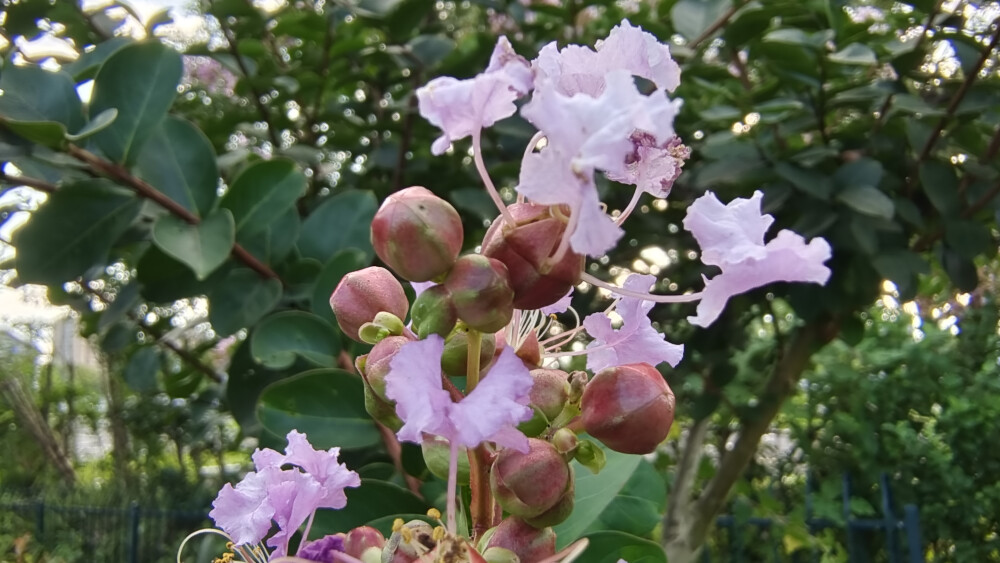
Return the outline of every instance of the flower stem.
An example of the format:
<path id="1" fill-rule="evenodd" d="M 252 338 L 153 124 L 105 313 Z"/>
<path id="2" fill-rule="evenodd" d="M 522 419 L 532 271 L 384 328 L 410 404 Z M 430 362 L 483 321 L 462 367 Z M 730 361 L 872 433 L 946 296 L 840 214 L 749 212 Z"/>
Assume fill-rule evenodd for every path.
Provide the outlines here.
<path id="1" fill-rule="evenodd" d="M 470 329 L 468 333 L 468 350 L 466 392 L 466 396 L 478 385 L 480 368 L 481 340 L 481 332 Z"/>
<path id="2" fill-rule="evenodd" d="M 307 539 L 312 527 L 315 515 L 315 509 L 310 516 L 307 522 L 306 526 L 299 543 L 296 553 L 298 555 L 306 543 Z"/>
<path id="3" fill-rule="evenodd" d="M 450 448 L 449 465 L 447 491 L 447 506 L 446 510 L 447 518 L 447 527 L 448 533 L 452 536 L 456 536 L 456 507 L 457 489 L 458 485 L 457 480 L 457 476 L 459 445 L 454 439 L 450 443 Z"/>
<path id="4" fill-rule="evenodd" d="M 478 172 L 491 198 L 497 207 L 504 221 L 511 225 L 515 224 L 487 171 L 482 157 L 481 144 L 481 129 L 477 129 L 472 136 L 474 161 Z"/>
<path id="5" fill-rule="evenodd" d="M 685 303 L 697 301 L 703 297 L 701 292 L 679 295 L 657 295 L 644 292 L 639 292 L 625 289 L 599 279 L 585 272 L 581 276 L 581 280 L 595 286 L 608 290 L 615 294 L 626 297 L 637 298 L 642 300 L 660 303 Z"/>
<path id="6" fill-rule="evenodd" d="M 638 187 L 637 186 L 632 198 L 626 208 L 615 221 L 616 225 L 621 226 L 634 210 L 641 198 L 643 190 Z"/>
<path id="7" fill-rule="evenodd" d="M 470 509 L 472 517 L 474 539 L 478 537 L 493 525 L 494 502 L 489 483 L 489 452 L 483 443 L 473 449 L 469 449 L 468 454 L 470 465 L 470 486 L 471 490 Z M 481 332 L 470 330 L 468 336 L 468 349 L 466 395 L 472 392 L 479 382 L 481 342 Z"/>

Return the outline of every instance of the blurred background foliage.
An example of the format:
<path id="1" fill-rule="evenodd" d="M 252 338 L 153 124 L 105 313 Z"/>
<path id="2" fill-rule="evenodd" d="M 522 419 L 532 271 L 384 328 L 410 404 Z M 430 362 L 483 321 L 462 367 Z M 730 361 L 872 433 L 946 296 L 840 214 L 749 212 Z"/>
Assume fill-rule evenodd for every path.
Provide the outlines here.
<path id="1" fill-rule="evenodd" d="M 710 330 L 695 330 L 684 322 L 690 306 L 659 306 L 653 318 L 672 341 L 686 344 L 685 362 L 664 373 L 678 395 L 679 423 L 657 460 L 621 461 L 617 478 L 592 483 L 610 494 L 566 529 L 579 533 L 618 529 L 608 545 L 649 548 L 643 537 L 681 553 L 705 540 L 716 513 L 739 510 L 782 519 L 790 535 L 804 527 L 803 494 L 807 471 L 821 481 L 815 511 L 839 518 L 839 478 L 846 471 L 858 485 L 851 507 L 862 517 L 878 502 L 865 488 L 888 472 L 899 500 L 920 504 L 929 559 L 937 561 L 1000 561 L 998 463 L 990 441 L 998 415 L 997 261 L 1000 128 L 997 3 L 964 1 L 728 0 L 629 1 L 219 0 L 186 3 L 11 0 L 0 9 L 4 63 L 0 71 L 0 215 L 6 285 L 46 285 L 50 302 L 73 309 L 80 333 L 100 349 L 91 375 L 71 377 L 44 343 L 52 336 L 15 327 L 21 344 L 5 347 L 0 377 L 22 389 L 20 405 L 5 392 L 3 419 L 2 487 L 34 492 L 101 487 L 106 495 L 165 505 L 205 506 L 221 482 L 238 474 L 254 444 L 273 447 L 292 426 L 307 432 L 318 447 L 344 446 L 346 461 L 367 479 L 346 510 L 321 523 L 331 531 L 440 504 L 444 485 L 427 472 L 418 448 L 395 446 L 362 411 L 360 382 L 348 373 L 361 347 L 340 335 L 326 299 L 345 273 L 373 263 L 367 225 L 380 200 L 404 186 L 425 185 L 461 210 L 471 251 L 496 213 L 480 186 L 465 142 L 439 158 L 429 155 L 436 130 L 416 113 L 415 89 L 440 74 L 465 78 L 482 71 L 499 33 L 529 59 L 547 42 L 592 44 L 625 17 L 667 42 L 683 70 L 677 132 L 694 152 L 668 200 L 647 202 L 625 225 L 626 237 L 610 255 L 588 263 L 590 273 L 620 282 L 629 272 L 656 273 L 659 291 L 696 290 L 705 271 L 680 225 L 686 205 L 708 188 L 726 201 L 762 190 L 777 227 L 826 238 L 834 247 L 833 278 L 827 287 L 774 285 L 736 298 Z M 514 116 L 484 135 L 487 167 L 510 201 L 531 126 Z M 70 444 L 86 426 L 111 445 L 98 460 L 82 461 Z M 624 208 L 632 193 L 602 178 L 598 185 L 610 211 Z M 583 288 L 573 300 L 581 315 L 605 306 L 605 295 Z M 812 540 L 835 561 L 843 538 L 835 534 Z M 27 438 L 29 409 L 40 433 Z M 660 519 L 673 510 L 684 526 Z"/>

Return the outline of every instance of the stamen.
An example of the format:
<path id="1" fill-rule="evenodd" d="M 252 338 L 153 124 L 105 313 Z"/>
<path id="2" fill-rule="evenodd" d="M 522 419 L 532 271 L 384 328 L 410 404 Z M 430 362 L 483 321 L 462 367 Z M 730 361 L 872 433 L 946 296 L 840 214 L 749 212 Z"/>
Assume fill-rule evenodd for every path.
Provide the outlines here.
<path id="1" fill-rule="evenodd" d="M 637 186 L 632 198 L 626 208 L 615 221 L 615 225 L 621 226 L 624 222 L 634 210 L 641 198 L 643 191 Z"/>
<path id="2" fill-rule="evenodd" d="M 432 507 L 427 510 L 427 516 L 435 520 L 440 520 L 442 515 L 438 509 Z"/>
<path id="3" fill-rule="evenodd" d="M 585 272 L 581 276 L 581 280 L 591 284 L 605 289 L 621 296 L 630 297 L 658 303 L 685 303 L 697 301 L 703 297 L 701 292 L 679 295 L 659 295 L 629 290 L 604 281 Z"/>
<path id="4" fill-rule="evenodd" d="M 404 520 L 401 518 L 397 518 L 393 521 L 392 532 L 396 533 L 400 532 L 403 528 L 405 524 Z"/>
<path id="5" fill-rule="evenodd" d="M 501 216 L 505 222 L 511 225 L 515 223 L 498 192 L 487 171 L 482 157 L 481 144 L 481 129 L 477 129 L 472 136 L 474 156 L 474 161 L 478 172 L 485 186 L 488 193 L 500 212 Z"/>
<path id="6" fill-rule="evenodd" d="M 440 542 L 448 534 L 444 526 L 438 526 L 433 529 L 432 534 L 432 539 L 436 542 Z"/>

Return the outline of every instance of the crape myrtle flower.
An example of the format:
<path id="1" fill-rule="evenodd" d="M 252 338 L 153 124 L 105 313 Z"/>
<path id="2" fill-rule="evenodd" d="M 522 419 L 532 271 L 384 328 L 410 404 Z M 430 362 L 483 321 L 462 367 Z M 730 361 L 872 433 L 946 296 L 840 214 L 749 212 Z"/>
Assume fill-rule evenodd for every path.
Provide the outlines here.
<path id="1" fill-rule="evenodd" d="M 762 191 L 756 191 L 750 199 L 738 198 L 724 206 L 711 191 L 700 197 L 689 207 L 683 223 L 686 230 L 692 233 L 702 250 L 701 257 L 703 264 L 720 267 L 721 273 L 711 278 L 705 278 L 705 287 L 695 315 L 687 318 L 692 324 L 705 327 L 716 320 L 730 297 L 775 282 L 809 282 L 825 284 L 832 272 L 823 263 L 831 257 L 831 248 L 823 238 L 816 238 L 808 243 L 800 235 L 788 230 L 781 230 L 776 237 L 765 244 L 764 235 L 774 220 L 772 216 L 761 213 Z"/>
<path id="2" fill-rule="evenodd" d="M 458 403 L 453 402 L 448 392 L 442 387 L 440 362 L 444 349 L 444 339 L 437 335 L 431 335 L 426 339 L 405 344 L 390 362 L 390 373 L 386 377 L 386 396 L 396 402 L 396 411 L 404 424 L 397 434 L 401 440 L 422 443 L 424 433 L 443 437 L 453 444 L 473 448 L 485 441 L 492 441 L 501 446 L 523 451 L 528 449 L 527 438 L 515 428 L 517 424 L 531 418 L 534 411 L 527 405 L 533 381 L 528 370 L 511 348 L 505 348 L 493 366 L 474 389 Z"/>
<path id="3" fill-rule="evenodd" d="M 459 140 L 514 114 L 516 110 L 514 100 L 526 94 L 532 87 L 532 75 L 528 61 L 517 55 L 506 37 L 501 36 L 494 50 L 486 71 L 471 79 L 461 80 L 451 77 L 438 77 L 417 90 L 420 114 L 442 130 L 443 134 L 432 144 L 432 153 L 436 155 L 443 154 L 453 141 Z"/>
<path id="4" fill-rule="evenodd" d="M 228 534 L 235 545 L 257 545 L 268 534 L 274 522 L 279 530 L 266 542 L 273 548 L 272 557 L 280 557 L 287 554 L 288 539 L 320 508 L 340 509 L 346 505 L 345 487 L 360 487 L 360 477 L 338 461 L 339 447 L 317 452 L 309 443 L 305 434 L 293 430 L 287 434 L 288 445 L 284 454 L 267 448 L 255 450 L 253 457 L 256 471 L 248 473 L 235 487 L 226 483 L 213 503 L 213 509 L 209 515 L 222 530 Z M 283 466 L 296 466 L 288 470 Z"/>
<path id="5" fill-rule="evenodd" d="M 655 366 L 662 362 L 666 362 L 674 368 L 683 357 L 683 346 L 668 342 L 652 325 L 648 313 L 656 303 L 632 297 L 622 297 L 615 309 L 624 322 L 620 328 L 614 329 L 610 318 L 604 313 L 591 314 L 584 319 L 583 326 L 594 339 L 587 347 L 587 368 L 595 373 L 606 368 L 635 363 L 646 363 Z M 624 283 L 625 290 L 640 292 L 648 291 L 655 282 L 655 276 L 631 274 Z"/>

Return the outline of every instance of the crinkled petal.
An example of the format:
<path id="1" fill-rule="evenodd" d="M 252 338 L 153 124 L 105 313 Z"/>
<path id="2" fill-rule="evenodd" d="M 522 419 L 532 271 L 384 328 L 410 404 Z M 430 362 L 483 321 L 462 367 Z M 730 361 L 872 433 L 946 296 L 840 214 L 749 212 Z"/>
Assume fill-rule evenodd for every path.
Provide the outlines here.
<path id="1" fill-rule="evenodd" d="M 706 327 L 717 319 L 730 297 L 775 282 L 808 282 L 824 284 L 828 281 L 831 272 L 823 263 L 831 257 L 831 248 L 823 238 L 815 238 L 807 244 L 801 236 L 789 230 L 783 230 L 765 246 L 763 259 L 751 258 L 735 263 L 726 263 L 722 268 L 722 273 L 707 280 L 695 315 L 687 318 L 693 324 Z"/>
<path id="2" fill-rule="evenodd" d="M 267 540 L 267 545 L 274 549 L 270 557 L 275 558 L 286 556 L 288 540 L 319 506 L 322 497 L 320 482 L 310 475 L 296 470 L 279 471 L 271 469 L 279 474 L 275 478 L 281 480 L 268 488 L 269 499 L 275 509 L 274 519 L 279 530 Z"/>
<path id="3" fill-rule="evenodd" d="M 609 367 L 642 362 L 655 366 L 662 362 L 666 362 L 674 368 L 683 357 L 683 346 L 668 342 L 653 326 L 647 314 L 655 303 L 636 298 L 625 297 L 620 300 L 616 308 L 623 321 L 622 326 L 615 331 L 609 317 L 602 313 L 595 313 L 584 319 L 584 327 L 595 340 L 588 345 L 588 349 L 593 349 L 587 356 L 587 368 L 595 372 Z M 647 292 L 655 281 L 655 276 L 631 274 L 624 284 L 626 290 Z"/>
<path id="4" fill-rule="evenodd" d="M 322 538 L 312 541 L 306 543 L 298 550 L 297 557 L 318 563 L 339 563 L 339 561 L 333 553 L 344 552 L 344 540 L 342 536 L 338 535 L 327 535 Z"/>
<path id="5" fill-rule="evenodd" d="M 596 198 L 596 188 L 592 181 L 588 182 L 584 174 L 573 173 L 571 155 L 561 152 L 558 147 L 547 146 L 542 151 L 527 154 L 522 161 L 519 183 L 516 187 L 516 191 L 533 202 L 548 205 L 567 204 L 571 209 L 578 207 L 583 198 L 584 189 L 594 189 Z"/>
<path id="6" fill-rule="evenodd" d="M 757 190 L 750 199 L 738 198 L 726 205 L 722 204 L 713 192 L 707 192 L 690 205 L 683 222 L 685 229 L 691 232 L 701 248 L 701 259 L 704 264 L 722 266 L 727 263 L 738 263 L 750 258 L 759 260 L 765 258 L 767 254 L 764 243 L 764 235 L 774 221 L 773 217 L 761 213 L 762 192 Z"/>
<path id="7" fill-rule="evenodd" d="M 679 86 L 681 73 L 679 65 L 672 59 L 668 46 L 659 42 L 653 35 L 632 24 L 627 20 L 623 20 L 621 24 L 613 28 L 606 39 L 597 45 L 598 58 L 601 66 L 607 69 L 626 69 L 633 75 L 650 80 L 659 88 L 672 92 Z"/>
<path id="8" fill-rule="evenodd" d="M 442 388 L 440 363 L 444 348 L 444 339 L 437 335 L 431 335 L 426 340 L 411 342 L 403 345 L 390 363 L 390 370 L 386 378 L 386 396 L 396 402 L 396 411 L 404 424 L 397 434 L 401 440 L 420 443 L 424 432 L 450 438 L 455 431 L 445 413 L 450 411 L 452 403 L 448 393 Z"/>
<path id="9" fill-rule="evenodd" d="M 500 36 L 495 47 L 485 73 L 501 72 L 506 76 L 512 88 L 521 96 L 526 94 L 533 88 L 533 77 L 530 62 L 516 53 L 506 36 Z"/>
<path id="10" fill-rule="evenodd" d="M 482 379 L 477 387 L 459 403 L 453 405 L 450 416 L 457 433 L 454 438 L 463 446 L 474 447 L 484 441 L 495 441 L 502 446 L 524 451 L 528 449 L 527 438 L 518 431 L 510 432 L 515 425 L 531 418 L 533 411 L 527 405 L 533 381 L 528 370 L 512 349 L 508 347 L 503 350 L 495 364 Z"/>
<path id="11" fill-rule="evenodd" d="M 625 169 L 607 173 L 608 178 L 615 181 L 637 186 L 641 190 L 657 198 L 663 198 L 667 197 L 675 181 L 681 172 L 684 161 L 678 157 L 674 149 L 657 146 L 651 135 L 633 133 L 632 138 L 634 148 L 632 155 L 626 159 Z"/>
<path id="12" fill-rule="evenodd" d="M 604 212 L 597 195 L 596 187 L 585 191 L 579 208 L 571 211 L 579 214 L 580 218 L 570 238 L 570 244 L 575 252 L 595 257 L 602 256 L 613 247 L 625 232 Z"/>
<path id="13" fill-rule="evenodd" d="M 271 528 L 271 523 L 274 513 L 274 508 L 268 498 L 267 477 L 252 471 L 235 487 L 228 483 L 223 486 L 213 504 L 213 508 L 209 515 L 220 529 L 226 532 L 236 545 L 255 544 L 261 541 Z"/>
<path id="14" fill-rule="evenodd" d="M 338 461 L 340 448 L 331 448 L 325 451 L 316 451 L 309 442 L 305 434 L 292 430 L 287 436 L 288 444 L 286 451 L 286 463 L 294 464 L 302 468 L 319 482 L 322 487 L 322 497 L 319 502 L 320 507 L 339 509 L 346 505 L 346 495 L 344 491 L 346 487 L 360 487 L 360 478 L 356 472 L 350 470 Z"/>
<path id="15" fill-rule="evenodd" d="M 563 313 L 570 308 L 573 294 L 573 289 L 571 288 L 567 293 L 567 294 L 554 303 L 541 309 L 540 309 L 543 314 L 548 315 Z"/>
<path id="16" fill-rule="evenodd" d="M 279 468 L 286 463 L 285 459 L 285 455 L 270 448 L 265 448 L 261 449 L 256 449 L 251 456 L 257 471 L 261 471 L 269 467 Z"/>

